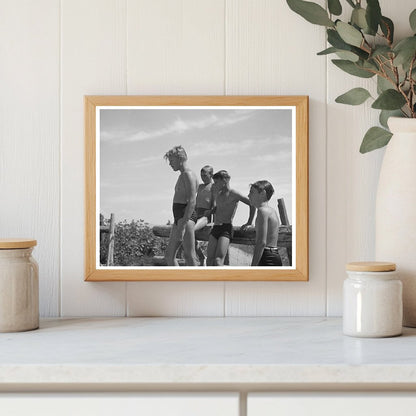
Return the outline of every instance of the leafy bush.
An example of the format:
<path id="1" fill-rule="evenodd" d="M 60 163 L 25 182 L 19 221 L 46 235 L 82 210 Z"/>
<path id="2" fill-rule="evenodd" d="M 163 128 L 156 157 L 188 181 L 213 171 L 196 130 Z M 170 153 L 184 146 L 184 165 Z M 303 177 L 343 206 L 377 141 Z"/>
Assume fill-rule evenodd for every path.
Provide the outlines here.
<path id="1" fill-rule="evenodd" d="M 138 220 L 133 220 L 129 222 L 125 220 L 117 223 L 115 226 L 114 251 L 114 266 L 151 266 L 153 256 L 163 256 L 167 245 L 167 239 L 155 236 L 152 231 L 152 228 L 143 219 Z M 108 243 L 108 233 L 101 243 L 100 252 L 101 263 L 105 263 L 107 257 Z M 108 226 L 108 220 L 104 220 L 104 224 Z"/>

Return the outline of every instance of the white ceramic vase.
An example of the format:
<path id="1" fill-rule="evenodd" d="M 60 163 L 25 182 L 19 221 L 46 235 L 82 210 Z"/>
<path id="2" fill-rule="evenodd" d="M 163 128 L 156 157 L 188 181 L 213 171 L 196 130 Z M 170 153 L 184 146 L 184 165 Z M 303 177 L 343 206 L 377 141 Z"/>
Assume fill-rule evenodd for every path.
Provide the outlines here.
<path id="1" fill-rule="evenodd" d="M 377 195 L 376 210 L 376 260 L 396 262 L 399 276 L 403 283 L 403 317 L 405 326 L 416 327 L 416 119 L 391 117 L 388 122 L 389 127 L 393 135 L 386 149 L 381 169 Z"/>

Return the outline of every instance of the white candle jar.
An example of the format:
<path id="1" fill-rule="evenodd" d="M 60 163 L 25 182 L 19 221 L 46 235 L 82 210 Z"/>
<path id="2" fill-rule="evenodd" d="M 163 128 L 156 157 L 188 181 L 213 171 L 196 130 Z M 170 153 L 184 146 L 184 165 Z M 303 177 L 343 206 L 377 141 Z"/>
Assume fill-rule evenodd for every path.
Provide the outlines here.
<path id="1" fill-rule="evenodd" d="M 0 240 L 0 332 L 13 332 L 33 330 L 39 327 L 39 296 L 38 265 L 31 255 L 33 248 L 36 244 L 35 240 L 10 240 Z"/>
<path id="2" fill-rule="evenodd" d="M 402 303 L 402 283 L 398 278 L 395 264 L 382 262 L 360 262 L 346 264 L 348 278 L 344 281 L 343 292 L 343 331 L 345 335 L 357 337 L 388 337 L 400 335 L 402 331 L 403 308 Z"/>

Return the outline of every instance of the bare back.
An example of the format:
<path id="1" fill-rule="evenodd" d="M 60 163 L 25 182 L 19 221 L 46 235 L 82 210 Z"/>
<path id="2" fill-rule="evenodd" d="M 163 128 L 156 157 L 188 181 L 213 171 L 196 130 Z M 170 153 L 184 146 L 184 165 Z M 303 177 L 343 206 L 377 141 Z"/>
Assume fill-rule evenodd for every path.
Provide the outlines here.
<path id="1" fill-rule="evenodd" d="M 180 203 L 184 204 L 188 203 L 190 197 L 187 193 L 187 188 L 185 184 L 186 176 L 190 177 L 193 182 L 194 180 L 195 186 L 195 190 L 198 186 L 198 180 L 194 172 L 193 173 L 190 169 L 186 169 L 185 171 L 181 173 L 176 183 L 173 201 L 175 203 Z"/>

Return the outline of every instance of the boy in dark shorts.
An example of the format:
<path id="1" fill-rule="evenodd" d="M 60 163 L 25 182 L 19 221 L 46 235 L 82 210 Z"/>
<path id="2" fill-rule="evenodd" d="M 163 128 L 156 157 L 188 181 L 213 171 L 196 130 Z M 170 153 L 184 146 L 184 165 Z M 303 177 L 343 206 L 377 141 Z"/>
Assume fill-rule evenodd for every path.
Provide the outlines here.
<path id="1" fill-rule="evenodd" d="M 201 169 L 200 175 L 203 183 L 198 186 L 195 212 L 191 218 L 196 222 L 194 230 L 195 231 L 202 229 L 211 221 L 214 202 L 213 190 L 212 188 L 213 182 L 212 178 L 213 174 L 213 166 L 207 165 Z M 205 264 L 205 256 L 197 240 L 196 243 L 196 255 L 198 256 L 201 267 Z"/>
<path id="2" fill-rule="evenodd" d="M 197 194 L 196 199 L 196 206 L 195 210 L 196 216 L 196 220 L 195 231 L 199 230 L 203 228 L 211 221 L 212 211 L 214 204 L 213 190 L 212 187 L 213 183 L 212 179 L 213 175 L 213 170 L 212 166 L 207 165 L 202 168 L 200 173 L 203 183 L 198 186 Z"/>
<path id="3" fill-rule="evenodd" d="M 268 202 L 274 193 L 274 189 L 270 182 L 263 180 L 258 181 L 251 185 L 249 196 L 250 203 L 257 209 L 257 215 L 255 223 L 256 233 L 256 242 L 251 266 L 282 266 L 282 261 L 278 252 L 277 243 L 280 222 L 276 210 L 268 205 Z"/>
<path id="4" fill-rule="evenodd" d="M 168 266 L 179 266 L 176 258 L 176 254 L 181 244 L 183 245 L 186 266 L 196 266 L 197 262 L 195 252 L 195 238 L 194 229 L 195 223 L 192 219 L 194 212 L 196 201 L 196 192 L 198 185 L 198 181 L 195 174 L 187 165 L 187 155 L 183 146 L 176 146 L 165 154 L 164 158 L 169 161 L 170 166 L 175 172 L 179 170 L 180 174 L 175 186 L 172 208 L 174 219 L 168 244 L 165 254 L 165 259 Z"/>
<path id="5" fill-rule="evenodd" d="M 216 193 L 215 202 L 215 221 L 209 237 L 208 250 L 207 266 L 223 266 L 225 257 L 227 253 L 232 236 L 233 227 L 232 222 L 237 206 L 240 201 L 250 206 L 250 212 L 248 221 L 240 228 L 243 230 L 251 225 L 255 212 L 255 208 L 250 205 L 249 199 L 238 192 L 230 188 L 230 176 L 226 170 L 221 170 L 213 175 L 214 187 Z"/>

